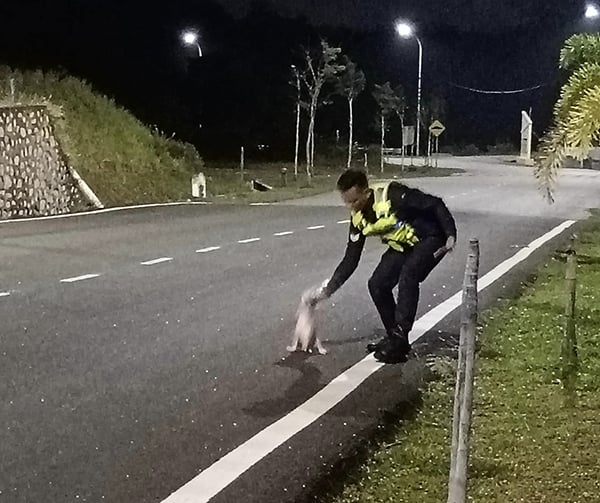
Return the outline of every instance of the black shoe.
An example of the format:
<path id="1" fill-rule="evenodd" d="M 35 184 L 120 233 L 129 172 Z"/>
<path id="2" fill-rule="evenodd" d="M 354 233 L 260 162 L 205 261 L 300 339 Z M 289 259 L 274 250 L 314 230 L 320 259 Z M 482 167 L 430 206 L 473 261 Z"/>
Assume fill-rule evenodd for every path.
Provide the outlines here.
<path id="1" fill-rule="evenodd" d="M 368 353 L 372 353 L 378 351 L 380 347 L 384 347 L 383 346 L 387 341 L 389 336 L 385 336 L 378 341 L 369 343 L 367 344 L 366 349 Z"/>
<path id="2" fill-rule="evenodd" d="M 375 359 L 383 363 L 402 363 L 408 361 L 408 354 L 411 348 L 407 335 L 403 333 L 403 331 L 396 329 L 385 341 L 384 343 L 377 348 L 374 355 Z"/>

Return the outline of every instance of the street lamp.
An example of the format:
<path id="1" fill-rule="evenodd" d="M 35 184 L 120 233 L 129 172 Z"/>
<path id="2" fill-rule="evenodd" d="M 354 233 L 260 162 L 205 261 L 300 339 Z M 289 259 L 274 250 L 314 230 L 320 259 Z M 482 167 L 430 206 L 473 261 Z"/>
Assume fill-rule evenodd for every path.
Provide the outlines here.
<path id="1" fill-rule="evenodd" d="M 419 50 L 418 84 L 417 99 L 417 110 L 416 143 L 416 151 L 418 156 L 420 152 L 420 133 L 421 111 L 421 96 L 422 74 L 423 47 L 421 41 L 417 35 L 412 24 L 404 21 L 400 21 L 396 23 L 396 30 L 399 36 L 405 39 L 413 37 L 415 38 L 418 44 Z"/>
<path id="2" fill-rule="evenodd" d="M 191 46 L 195 45 L 197 47 L 198 51 L 199 57 L 202 57 L 202 51 L 198 41 L 198 36 L 196 32 L 192 31 L 184 31 L 181 38 L 185 45 Z"/>
<path id="3" fill-rule="evenodd" d="M 590 3 L 586 5 L 585 18 L 588 19 L 592 20 L 597 19 L 600 17 L 600 11 L 596 5 L 591 3 Z"/>

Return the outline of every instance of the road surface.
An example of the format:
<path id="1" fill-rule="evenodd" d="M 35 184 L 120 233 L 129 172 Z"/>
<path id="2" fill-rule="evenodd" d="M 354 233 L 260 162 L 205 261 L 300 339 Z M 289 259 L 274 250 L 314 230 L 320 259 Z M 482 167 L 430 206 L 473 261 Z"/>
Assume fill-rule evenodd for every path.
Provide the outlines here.
<path id="1" fill-rule="evenodd" d="M 386 411 L 401 411 L 405 402 L 413 399 L 421 379 L 424 357 L 454 338 L 459 328 L 449 299 L 460 290 L 468 237 L 481 239 L 481 276 L 494 271 L 481 303 L 489 306 L 557 244 L 548 237 L 539 250 L 525 247 L 567 221 L 581 218 L 600 201 L 600 172 L 570 169 L 561 177 L 557 203 L 549 208 L 539 197 L 529 170 L 498 159 L 466 158 L 443 161 L 466 171 L 446 178 L 412 179 L 408 183 L 444 197 L 458 222 L 459 242 L 456 251 L 439 265 L 422 287 L 419 327 L 431 328 L 415 345 L 416 358 L 403 365 L 381 367 L 364 356 L 365 343 L 380 332 L 378 317 L 368 297 L 366 282 L 383 249 L 377 241 L 369 242 L 357 273 L 320 311 L 320 335 L 330 352 L 327 356 L 286 355 L 300 292 L 330 276 L 345 248 L 348 215 L 334 193 L 281 204 L 262 206 L 191 205 L 144 208 L 57 219 L 0 223 L 0 446 L 0 502 L 104 501 L 121 503 L 205 501 L 288 502 L 305 500 L 314 485 L 358 439 L 376 428 Z M 523 260 L 504 277 L 495 267 L 524 250 Z"/>

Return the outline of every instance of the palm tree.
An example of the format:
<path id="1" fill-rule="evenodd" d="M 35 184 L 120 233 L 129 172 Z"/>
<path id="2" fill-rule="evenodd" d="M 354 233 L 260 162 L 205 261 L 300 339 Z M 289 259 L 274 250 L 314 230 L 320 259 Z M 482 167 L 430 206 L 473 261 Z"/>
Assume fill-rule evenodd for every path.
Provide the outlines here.
<path id="1" fill-rule="evenodd" d="M 586 158 L 593 147 L 597 145 L 600 139 L 600 34 L 579 34 L 571 37 L 566 41 L 560 55 L 560 67 L 572 73 L 563 88 L 554 109 L 553 125 L 542 141 L 540 152 L 540 159 L 536 166 L 535 175 L 545 196 L 549 201 L 553 201 L 553 191 L 558 170 L 563 164 L 567 155 L 571 155 L 580 160 Z"/>

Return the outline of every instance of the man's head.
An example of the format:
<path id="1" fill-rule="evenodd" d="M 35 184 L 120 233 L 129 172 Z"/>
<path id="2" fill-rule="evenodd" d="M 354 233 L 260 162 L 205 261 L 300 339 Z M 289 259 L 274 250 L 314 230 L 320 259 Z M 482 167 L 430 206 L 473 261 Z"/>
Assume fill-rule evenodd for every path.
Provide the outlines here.
<path id="1" fill-rule="evenodd" d="M 369 189 L 367 175 L 362 171 L 358 170 L 348 169 L 340 176 L 337 182 L 337 188 L 345 205 L 353 211 L 361 211 L 367 206 L 372 191 Z"/>

